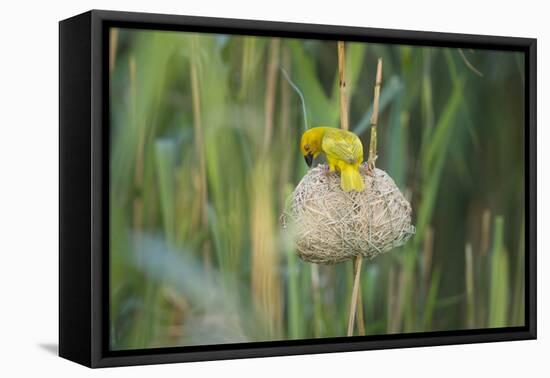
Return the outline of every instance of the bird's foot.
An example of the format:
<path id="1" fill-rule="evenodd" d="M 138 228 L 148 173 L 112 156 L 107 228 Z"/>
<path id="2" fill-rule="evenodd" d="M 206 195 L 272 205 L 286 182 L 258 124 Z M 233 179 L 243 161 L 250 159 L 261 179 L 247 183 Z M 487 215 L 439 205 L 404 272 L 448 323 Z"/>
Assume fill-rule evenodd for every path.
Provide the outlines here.
<path id="1" fill-rule="evenodd" d="M 368 163 L 367 161 L 366 174 L 372 177 L 374 177 L 375 171 L 375 165 L 374 160 L 375 162 L 376 158 L 371 161 L 369 159 Z"/>
<path id="2" fill-rule="evenodd" d="M 323 172 L 326 174 L 324 175 L 329 175 L 329 174 L 334 171 L 333 170 L 329 165 L 325 164 L 323 166 Z"/>

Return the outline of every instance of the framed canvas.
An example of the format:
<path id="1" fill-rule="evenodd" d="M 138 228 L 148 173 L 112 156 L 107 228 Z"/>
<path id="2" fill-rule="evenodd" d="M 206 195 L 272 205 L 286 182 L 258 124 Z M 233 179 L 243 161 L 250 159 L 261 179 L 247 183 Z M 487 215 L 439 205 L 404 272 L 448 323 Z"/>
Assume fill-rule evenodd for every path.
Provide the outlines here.
<path id="1" fill-rule="evenodd" d="M 529 339 L 536 338 L 536 40 L 532 39 L 104 11 L 94 10 L 60 22 L 59 89 L 60 142 L 59 355 L 90 367 L 99 367 Z"/>

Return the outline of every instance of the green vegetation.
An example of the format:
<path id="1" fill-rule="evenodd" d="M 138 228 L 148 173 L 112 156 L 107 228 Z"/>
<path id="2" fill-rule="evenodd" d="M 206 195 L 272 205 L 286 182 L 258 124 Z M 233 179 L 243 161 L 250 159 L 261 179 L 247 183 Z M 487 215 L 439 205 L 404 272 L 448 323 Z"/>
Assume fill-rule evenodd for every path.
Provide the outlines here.
<path id="1" fill-rule="evenodd" d="M 290 194 L 307 169 L 297 147 L 305 122 L 301 99 L 282 72 L 286 73 L 303 94 L 308 126 L 339 125 L 337 48 L 334 41 L 305 40 L 129 30 L 115 30 L 111 36 L 110 316 L 112 349 L 121 349 L 345 336 L 353 278 L 352 261 L 331 266 L 312 265 L 298 259 L 278 220 Z M 523 325 L 524 319 L 524 111 L 523 62 L 519 53 L 394 45 L 347 43 L 346 65 L 351 127 L 367 147 L 377 58 L 383 57 L 384 73 L 380 102 L 377 167 L 388 171 L 411 202 L 417 234 L 405 246 L 362 264 L 360 307 L 355 334 L 379 334 Z"/>

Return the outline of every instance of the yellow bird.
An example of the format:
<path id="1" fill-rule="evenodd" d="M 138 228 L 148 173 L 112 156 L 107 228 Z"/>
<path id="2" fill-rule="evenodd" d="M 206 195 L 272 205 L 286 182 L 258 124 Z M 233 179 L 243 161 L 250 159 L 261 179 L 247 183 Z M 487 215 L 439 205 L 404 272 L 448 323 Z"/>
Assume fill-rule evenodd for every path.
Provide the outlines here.
<path id="1" fill-rule="evenodd" d="M 347 192 L 354 190 L 361 193 L 364 189 L 364 181 L 359 171 L 359 167 L 363 160 L 363 147 L 361 141 L 354 133 L 340 129 L 328 127 L 316 127 L 308 130 L 302 135 L 300 148 L 303 155 L 308 166 L 311 167 L 313 161 L 321 152 L 325 153 L 327 161 L 329 165 L 330 171 L 338 170 L 341 174 L 341 188 Z"/>

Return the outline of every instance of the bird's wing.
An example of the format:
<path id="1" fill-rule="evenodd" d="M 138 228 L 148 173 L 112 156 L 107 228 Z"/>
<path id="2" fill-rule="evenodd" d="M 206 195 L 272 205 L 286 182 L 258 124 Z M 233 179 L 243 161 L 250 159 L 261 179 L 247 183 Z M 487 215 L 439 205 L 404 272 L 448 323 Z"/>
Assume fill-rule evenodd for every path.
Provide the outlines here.
<path id="1" fill-rule="evenodd" d="M 323 138 L 322 147 L 326 154 L 333 156 L 348 163 L 353 164 L 358 162 L 362 155 L 362 147 L 361 142 L 357 143 L 352 138 L 325 137 Z"/>

